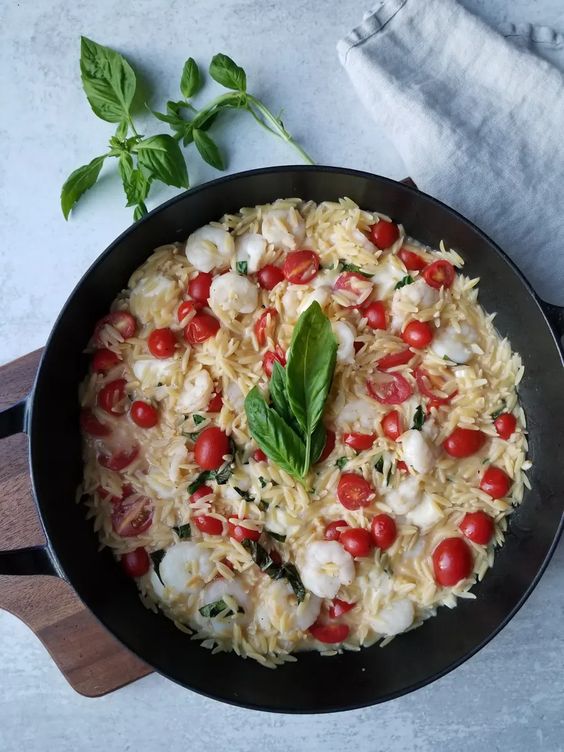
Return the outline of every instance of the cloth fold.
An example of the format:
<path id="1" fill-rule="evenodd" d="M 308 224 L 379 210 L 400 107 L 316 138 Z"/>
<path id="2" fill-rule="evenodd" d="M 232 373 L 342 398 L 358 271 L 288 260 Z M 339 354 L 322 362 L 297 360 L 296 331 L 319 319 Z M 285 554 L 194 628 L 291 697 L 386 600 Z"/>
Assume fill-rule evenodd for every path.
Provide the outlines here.
<path id="1" fill-rule="evenodd" d="M 534 52 L 537 43 L 564 50 L 564 37 L 545 27 L 506 25 L 499 33 L 452 0 L 388 0 L 366 15 L 362 23 L 337 45 L 340 59 L 365 107 L 390 137 L 419 188 L 450 205 L 476 223 L 513 258 L 543 298 L 564 305 L 564 230 L 563 209 L 564 179 L 564 75 Z"/>

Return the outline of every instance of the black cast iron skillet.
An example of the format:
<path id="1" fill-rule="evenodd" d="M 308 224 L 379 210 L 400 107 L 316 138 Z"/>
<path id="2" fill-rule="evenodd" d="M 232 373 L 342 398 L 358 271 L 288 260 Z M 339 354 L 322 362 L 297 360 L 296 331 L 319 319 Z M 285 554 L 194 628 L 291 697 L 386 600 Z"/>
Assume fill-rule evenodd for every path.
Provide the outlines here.
<path id="1" fill-rule="evenodd" d="M 58 318 L 45 349 L 33 390 L 27 399 L 0 414 L 0 437 L 24 430 L 29 436 L 31 474 L 37 507 L 48 541 L 46 547 L 0 553 L 0 574 L 53 574 L 68 580 L 91 611 L 122 643 L 162 674 L 191 689 L 216 699 L 251 708 L 287 712 L 328 712 L 370 705 L 407 693 L 444 675 L 480 649 L 508 622 L 529 595 L 549 560 L 563 527 L 564 497 L 564 466 L 554 459 L 561 457 L 564 432 L 564 372 L 559 340 L 564 331 L 564 309 L 541 302 L 517 268 L 480 230 L 445 205 L 415 189 L 379 176 L 337 168 L 315 167 L 284 167 L 253 171 L 220 179 L 173 198 L 122 234 L 91 267 L 74 290 Z M 195 228 L 241 208 L 293 196 L 319 201 L 348 196 L 366 209 L 377 209 L 404 223 L 409 234 L 435 247 L 441 239 L 461 252 L 466 261 L 465 274 L 481 277 L 480 301 L 488 311 L 498 311 L 497 326 L 522 356 L 526 372 L 519 391 L 529 427 L 532 489 L 511 519 L 508 537 L 485 580 L 474 588 L 477 600 L 461 600 L 456 610 L 443 609 L 421 627 L 395 639 L 386 649 L 371 648 L 326 659 L 313 652 L 301 655 L 298 662 L 271 671 L 233 654 L 212 655 L 173 626 L 172 622 L 143 608 L 133 583 L 126 578 L 108 551 L 99 553 L 96 536 L 82 506 L 75 504 L 75 489 L 82 478 L 77 389 L 88 365 L 82 353 L 97 319 L 104 314 L 133 271 L 161 244 L 186 238 Z"/>

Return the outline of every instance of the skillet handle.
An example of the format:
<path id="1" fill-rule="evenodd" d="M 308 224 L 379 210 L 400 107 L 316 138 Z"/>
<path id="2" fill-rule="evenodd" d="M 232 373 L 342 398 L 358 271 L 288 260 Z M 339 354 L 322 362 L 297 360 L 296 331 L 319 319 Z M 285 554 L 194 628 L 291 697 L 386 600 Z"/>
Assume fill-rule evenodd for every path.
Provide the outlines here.
<path id="1" fill-rule="evenodd" d="M 59 575 L 54 557 L 48 545 L 4 551 L 0 551 L 0 575 Z M 25 399 L 0 412 L 0 439 L 18 433 L 27 432 L 27 400 Z"/>
<path id="2" fill-rule="evenodd" d="M 539 302 L 553 330 L 558 337 L 561 350 L 563 346 L 562 339 L 564 336 L 564 307 L 558 306 L 547 302 L 539 298 Z"/>

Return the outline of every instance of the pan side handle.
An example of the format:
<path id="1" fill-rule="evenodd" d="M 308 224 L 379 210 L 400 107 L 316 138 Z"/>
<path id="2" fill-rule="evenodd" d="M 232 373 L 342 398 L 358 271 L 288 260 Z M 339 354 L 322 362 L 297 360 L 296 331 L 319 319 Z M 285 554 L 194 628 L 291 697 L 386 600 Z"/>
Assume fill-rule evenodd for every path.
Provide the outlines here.
<path id="1" fill-rule="evenodd" d="M 562 339 L 564 336 L 564 307 L 558 306 L 547 302 L 539 298 L 539 302 L 544 313 L 558 339 L 561 349 L 564 349 Z"/>

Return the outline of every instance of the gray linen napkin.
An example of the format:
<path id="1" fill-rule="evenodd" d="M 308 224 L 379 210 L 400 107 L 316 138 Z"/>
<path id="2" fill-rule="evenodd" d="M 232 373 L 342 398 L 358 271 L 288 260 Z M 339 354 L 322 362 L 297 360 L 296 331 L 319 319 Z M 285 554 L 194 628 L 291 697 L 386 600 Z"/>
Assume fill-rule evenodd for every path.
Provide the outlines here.
<path id="1" fill-rule="evenodd" d="M 507 25 L 501 32 L 494 30 L 452 0 L 387 0 L 365 16 L 363 22 L 338 44 L 339 57 L 364 105 L 392 139 L 417 185 L 424 191 L 444 201 L 475 222 L 510 254 L 541 295 L 553 302 L 564 304 L 564 114 L 564 78 L 559 69 L 541 57 L 557 62 L 564 49 L 564 37 L 545 27 Z"/>

